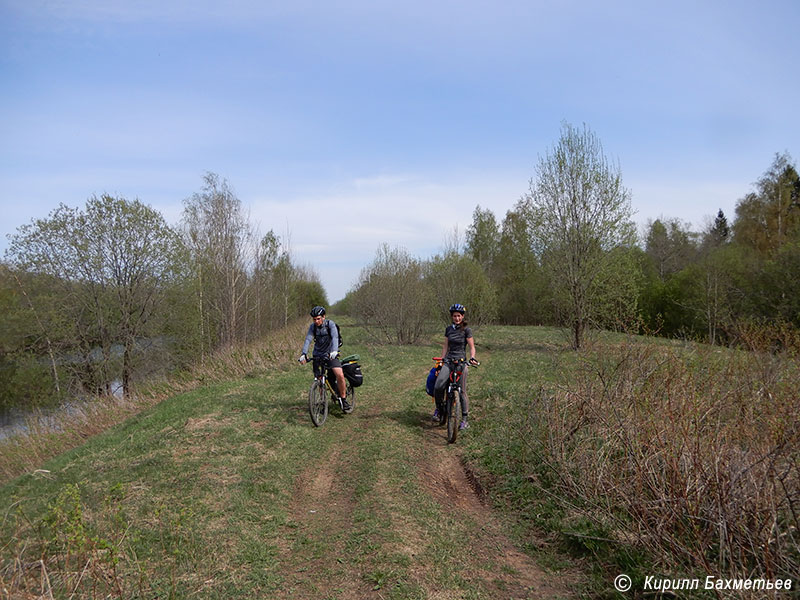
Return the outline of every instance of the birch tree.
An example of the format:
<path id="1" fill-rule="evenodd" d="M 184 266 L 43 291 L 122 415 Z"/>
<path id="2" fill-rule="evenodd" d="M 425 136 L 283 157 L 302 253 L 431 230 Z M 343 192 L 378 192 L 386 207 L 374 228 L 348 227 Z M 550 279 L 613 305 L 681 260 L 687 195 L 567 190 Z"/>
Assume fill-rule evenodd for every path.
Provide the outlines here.
<path id="1" fill-rule="evenodd" d="M 633 245 L 635 238 L 635 229 L 631 220 L 631 193 L 623 186 L 620 168 L 607 160 L 598 137 L 585 126 L 581 130 L 564 123 L 559 141 L 538 163 L 535 177 L 531 179 L 529 192 L 521 201 L 528 218 L 535 244 L 541 248 L 543 264 L 548 266 L 556 300 L 572 332 L 572 346 L 576 349 L 581 347 L 586 328 L 609 302 L 601 297 L 602 290 L 630 289 L 601 285 L 605 276 L 612 273 L 619 278 L 618 270 L 609 268 L 618 255 L 611 251 L 618 247 Z M 618 306 L 619 302 L 609 303 Z"/>

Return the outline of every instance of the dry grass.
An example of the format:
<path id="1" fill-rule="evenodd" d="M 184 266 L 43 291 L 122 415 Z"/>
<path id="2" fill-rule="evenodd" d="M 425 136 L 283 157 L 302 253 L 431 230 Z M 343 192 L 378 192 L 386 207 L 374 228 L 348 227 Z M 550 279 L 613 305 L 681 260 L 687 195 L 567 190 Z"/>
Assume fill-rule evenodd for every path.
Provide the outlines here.
<path id="1" fill-rule="evenodd" d="M 297 320 L 289 325 L 244 348 L 229 348 L 218 351 L 190 370 L 159 382 L 150 383 L 125 400 L 101 397 L 86 403 L 82 407 L 48 417 L 46 421 L 33 415 L 26 421 L 27 432 L 14 435 L 0 441 L 0 483 L 36 469 L 49 459 L 81 444 L 88 438 L 112 427 L 168 397 L 206 384 L 256 375 L 275 368 L 284 368 L 293 361 L 304 334 L 305 320 Z"/>
<path id="2" fill-rule="evenodd" d="M 688 350 L 634 342 L 587 355 L 574 379 L 554 394 L 544 394 L 531 404 L 526 430 L 522 434 L 546 469 L 531 477 L 532 482 L 546 476 L 564 496 L 581 499 L 578 511 L 618 541 L 641 546 L 660 559 L 662 572 L 699 573 L 736 577 L 792 578 L 800 571 L 800 419 L 800 369 L 795 352 L 776 354 L 701 347 Z M 758 340 L 751 336 L 751 347 L 758 348 Z"/>

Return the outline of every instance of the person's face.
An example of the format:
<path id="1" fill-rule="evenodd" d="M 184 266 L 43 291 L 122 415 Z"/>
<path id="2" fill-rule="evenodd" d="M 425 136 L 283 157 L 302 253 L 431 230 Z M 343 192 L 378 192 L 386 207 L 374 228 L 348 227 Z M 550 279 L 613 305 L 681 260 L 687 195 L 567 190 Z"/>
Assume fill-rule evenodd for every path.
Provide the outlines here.
<path id="1" fill-rule="evenodd" d="M 451 313 L 452 322 L 456 325 L 460 325 L 464 318 L 463 314 L 459 312 L 455 312 Z"/>
<path id="2" fill-rule="evenodd" d="M 320 315 L 318 316 L 312 317 L 313 321 L 317 326 L 321 326 L 324 321 L 324 315 Z"/>

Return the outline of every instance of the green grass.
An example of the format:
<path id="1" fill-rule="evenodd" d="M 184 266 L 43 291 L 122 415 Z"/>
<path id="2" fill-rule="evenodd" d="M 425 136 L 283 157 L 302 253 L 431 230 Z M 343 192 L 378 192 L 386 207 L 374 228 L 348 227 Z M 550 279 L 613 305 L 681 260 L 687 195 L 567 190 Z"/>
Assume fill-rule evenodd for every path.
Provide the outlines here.
<path id="1" fill-rule="evenodd" d="M 360 353 L 366 384 L 357 390 L 356 411 L 345 417 L 334 407 L 323 428 L 312 427 L 306 408 L 312 369 L 285 362 L 256 376 L 215 383 L 167 399 L 0 487 L 1 585 L 21 596 L 156 598 L 312 597 L 325 598 L 375 597 L 397 599 L 526 597 L 532 587 L 548 597 L 613 597 L 613 575 L 625 571 L 638 582 L 659 565 L 681 564 L 620 540 L 617 520 L 600 518 L 594 498 L 570 492 L 565 480 L 580 480 L 581 470 L 570 459 L 587 442 L 578 435 L 564 446 L 565 459 L 559 463 L 546 454 L 548 437 L 558 433 L 542 412 L 565 390 L 581 391 L 586 373 L 613 371 L 615 351 L 631 341 L 622 335 L 603 334 L 583 353 L 568 351 L 568 338 L 558 329 L 524 327 L 483 327 L 475 332 L 481 368 L 470 372 L 471 427 L 452 447 L 428 419 L 434 405 L 423 389 L 431 358 L 442 350 L 438 336 L 419 346 L 371 346 L 362 330 L 343 318 L 348 353 Z M 693 370 L 708 374 L 728 359 L 714 353 L 691 356 Z M 477 476 L 489 499 L 482 505 L 466 482 L 462 459 Z M 512 545 L 532 558 L 510 561 Z"/>

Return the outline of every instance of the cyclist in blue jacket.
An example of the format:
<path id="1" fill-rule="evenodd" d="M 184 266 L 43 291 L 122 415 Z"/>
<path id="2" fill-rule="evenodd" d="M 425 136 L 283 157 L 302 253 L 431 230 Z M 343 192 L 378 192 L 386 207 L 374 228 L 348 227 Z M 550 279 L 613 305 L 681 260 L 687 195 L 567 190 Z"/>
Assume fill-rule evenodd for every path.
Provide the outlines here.
<path id="1" fill-rule="evenodd" d="M 326 312 L 325 308 L 321 306 L 315 306 L 310 312 L 313 321 L 309 327 L 299 359 L 300 364 L 305 364 L 308 360 L 308 351 L 313 340 L 314 343 L 313 355 L 315 376 L 320 376 L 322 365 L 318 363 L 323 359 L 327 359 L 329 367 L 335 376 L 340 400 L 345 414 L 353 411 L 346 397 L 346 384 L 341 363 L 338 357 L 339 339 L 337 326 L 334 321 L 325 318 Z"/>
<path id="2" fill-rule="evenodd" d="M 449 310 L 452 322 L 445 330 L 445 339 L 442 352 L 443 364 L 435 383 L 434 392 L 437 407 L 432 418 L 435 422 L 439 420 L 440 411 L 438 407 L 444 405 L 444 396 L 450 374 L 450 362 L 466 358 L 467 349 L 469 349 L 470 357 L 469 362 L 473 364 L 477 363 L 475 357 L 476 353 L 472 331 L 465 321 L 466 308 L 461 304 L 456 303 L 451 306 Z M 468 416 L 469 404 L 466 385 L 468 368 L 465 364 L 462 375 L 462 390 L 461 401 L 462 419 L 459 426 L 460 430 L 466 429 L 468 425 Z"/>

